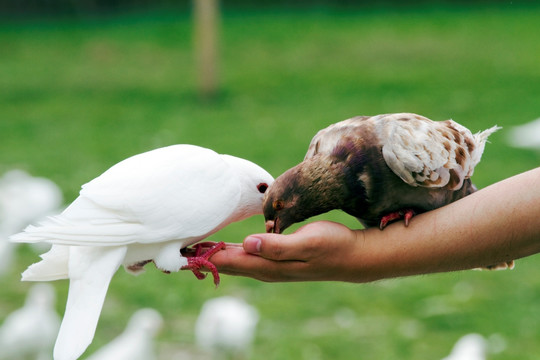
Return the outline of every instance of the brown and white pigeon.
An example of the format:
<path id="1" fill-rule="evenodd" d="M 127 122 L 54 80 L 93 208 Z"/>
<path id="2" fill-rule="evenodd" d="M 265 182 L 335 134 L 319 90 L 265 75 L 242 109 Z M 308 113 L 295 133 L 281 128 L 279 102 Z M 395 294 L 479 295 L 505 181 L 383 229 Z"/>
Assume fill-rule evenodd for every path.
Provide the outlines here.
<path id="1" fill-rule="evenodd" d="M 413 215 L 435 209 L 469 195 L 476 190 L 470 179 L 475 166 L 479 163 L 488 136 L 501 128 L 496 126 L 475 134 L 453 120 L 435 121 L 410 112 L 372 116 L 360 116 L 339 122 L 319 131 L 311 141 L 304 161 L 280 175 L 266 193 L 263 205 L 267 232 L 281 233 L 292 224 L 334 209 L 340 209 L 355 217 L 366 227 L 378 226 L 382 229 L 391 221 L 404 218 L 406 226 Z"/>

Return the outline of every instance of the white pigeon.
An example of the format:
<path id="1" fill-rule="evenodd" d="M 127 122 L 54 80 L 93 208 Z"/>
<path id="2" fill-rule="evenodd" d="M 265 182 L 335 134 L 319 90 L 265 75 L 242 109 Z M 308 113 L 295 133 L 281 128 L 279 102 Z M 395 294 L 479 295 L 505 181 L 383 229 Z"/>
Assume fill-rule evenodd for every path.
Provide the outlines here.
<path id="1" fill-rule="evenodd" d="M 195 335 L 197 344 L 201 349 L 209 351 L 213 354 L 215 358 L 228 358 L 235 359 L 247 357 L 247 355 L 254 339 L 256 327 L 259 317 L 257 310 L 252 306 L 240 299 L 229 296 L 225 296 L 206 301 L 197 320 L 195 328 Z"/>
<path id="2" fill-rule="evenodd" d="M 528 123 L 513 127 L 510 130 L 507 137 L 507 141 L 511 146 L 521 148 L 537 149 L 538 151 L 540 148 L 540 118 L 539 118 Z"/>
<path id="3" fill-rule="evenodd" d="M 10 268 L 14 250 L 14 245 L 8 241 L 8 237 L 20 231 L 30 223 L 39 219 L 56 211 L 61 207 L 63 200 L 62 192 L 56 184 L 48 179 L 40 177 L 34 177 L 23 171 L 17 169 L 6 172 L 0 179 L 0 275 Z"/>
<path id="4" fill-rule="evenodd" d="M 54 343 L 60 324 L 60 318 L 54 309 L 55 301 L 55 295 L 53 287 L 48 284 L 38 284 L 31 287 L 23 307 L 8 315 L 0 329 L 0 359 L 5 360 L 37 359 L 42 360 L 51 359 L 51 355 Z"/>
<path id="5" fill-rule="evenodd" d="M 464 336 L 459 339 L 454 346 L 449 356 L 442 359 L 443 360 L 486 360 L 487 343 L 483 336 L 478 334 L 472 333 Z"/>
<path id="6" fill-rule="evenodd" d="M 132 315 L 124 332 L 116 338 L 90 356 L 85 360 L 153 360 L 157 359 L 154 347 L 154 338 L 162 327 L 163 323 L 163 318 L 155 309 L 145 308 L 139 310 Z"/>
<path id="7" fill-rule="evenodd" d="M 180 249 L 198 242 L 231 223 L 262 212 L 263 193 L 274 180 L 270 174 L 252 162 L 229 155 L 221 155 L 209 149 L 191 145 L 173 145 L 134 156 L 115 165 L 100 176 L 83 186 L 79 197 L 61 214 L 51 218 L 37 226 L 31 226 L 11 238 L 15 242 L 48 242 L 53 244 L 50 251 L 42 255 L 42 261 L 29 267 L 22 275 L 22 281 L 45 281 L 69 278 L 70 284 L 65 313 L 54 350 L 54 360 L 76 360 L 92 341 L 111 278 L 122 264 L 128 272 L 139 273 L 148 262 L 154 262 L 157 268 L 165 272 L 174 272 L 187 268 L 192 269 L 199 278 L 203 277 L 199 270 L 203 266 L 212 270 L 216 285 L 220 282 L 216 268 L 207 259 L 225 245 L 221 242 L 200 256 L 186 258 L 181 256 Z"/>

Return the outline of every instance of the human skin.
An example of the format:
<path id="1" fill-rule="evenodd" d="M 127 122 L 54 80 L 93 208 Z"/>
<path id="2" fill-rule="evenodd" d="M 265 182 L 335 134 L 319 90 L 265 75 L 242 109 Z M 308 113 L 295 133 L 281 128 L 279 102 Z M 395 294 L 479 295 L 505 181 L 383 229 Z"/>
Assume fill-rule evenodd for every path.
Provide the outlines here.
<path id="1" fill-rule="evenodd" d="M 387 278 L 478 268 L 506 262 L 540 252 L 540 167 L 496 183 L 455 202 L 438 209 L 415 216 L 406 228 L 401 220 L 388 226 L 382 231 L 376 228 L 353 230 L 336 222 L 321 221 L 310 223 L 291 234 L 281 234 L 265 233 L 249 235 L 242 244 L 227 244 L 226 250 L 216 253 L 211 259 L 221 273 L 248 277 L 269 282 L 302 281 L 341 281 L 362 283 Z"/>

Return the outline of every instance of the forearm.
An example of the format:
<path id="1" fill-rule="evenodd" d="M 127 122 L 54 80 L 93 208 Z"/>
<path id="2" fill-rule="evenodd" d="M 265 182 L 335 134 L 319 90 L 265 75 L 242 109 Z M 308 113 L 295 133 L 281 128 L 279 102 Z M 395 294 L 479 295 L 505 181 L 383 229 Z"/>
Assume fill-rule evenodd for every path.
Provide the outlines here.
<path id="1" fill-rule="evenodd" d="M 456 202 L 439 209 L 416 216 L 407 229 L 400 222 L 388 227 L 383 231 L 376 229 L 360 230 L 356 231 L 359 245 L 354 253 L 354 267 L 357 272 L 356 281 L 364 282 L 384 278 L 467 269 L 497 264 L 540 252 L 540 167 L 492 185 Z"/>

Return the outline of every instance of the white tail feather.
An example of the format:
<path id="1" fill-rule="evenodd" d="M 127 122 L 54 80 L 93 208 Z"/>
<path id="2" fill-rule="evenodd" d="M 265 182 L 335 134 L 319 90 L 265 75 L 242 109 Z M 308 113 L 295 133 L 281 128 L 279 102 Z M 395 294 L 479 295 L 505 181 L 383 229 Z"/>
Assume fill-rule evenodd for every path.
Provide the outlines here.
<path id="1" fill-rule="evenodd" d="M 496 125 L 492 127 L 483 131 L 477 133 L 473 135 L 478 144 L 485 144 L 485 143 L 490 135 L 499 130 L 503 128 L 501 127 Z"/>
<path id="2" fill-rule="evenodd" d="M 474 168 L 480 161 L 483 153 L 485 145 L 489 136 L 493 133 L 503 128 L 498 126 L 493 126 L 493 127 L 477 133 L 473 135 L 476 142 L 476 148 L 472 151 L 471 156 L 471 160 Z"/>
<path id="3" fill-rule="evenodd" d="M 126 246 L 116 247 L 75 247 L 70 247 L 69 264 L 69 270 L 70 282 L 68 298 L 64 316 L 55 346 L 54 355 L 54 360 L 74 360 L 79 358 L 84 352 L 93 339 L 101 311 L 111 278 L 118 269 L 124 258 L 127 250 Z"/>
<path id="4" fill-rule="evenodd" d="M 69 246 L 53 245 L 49 251 L 41 255 L 42 261 L 31 265 L 22 274 L 22 281 L 49 281 L 69 278 L 68 277 Z"/>

